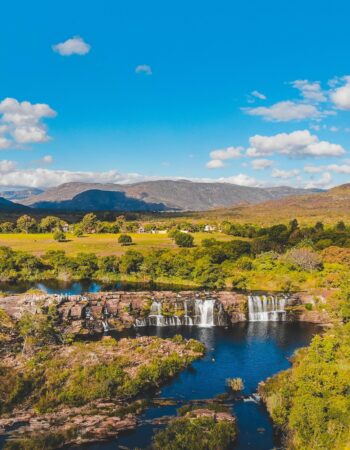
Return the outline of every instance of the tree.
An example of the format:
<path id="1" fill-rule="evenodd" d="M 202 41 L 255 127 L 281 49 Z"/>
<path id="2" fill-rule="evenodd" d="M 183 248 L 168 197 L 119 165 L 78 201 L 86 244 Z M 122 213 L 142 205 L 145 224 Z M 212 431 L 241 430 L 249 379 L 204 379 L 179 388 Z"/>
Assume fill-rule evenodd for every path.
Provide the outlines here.
<path id="1" fill-rule="evenodd" d="M 344 222 L 342 221 L 340 221 L 336 224 L 335 229 L 335 230 L 341 232 L 346 231 L 346 227 Z"/>
<path id="2" fill-rule="evenodd" d="M 294 220 L 290 221 L 289 226 L 290 224 L 290 231 L 292 232 L 296 230 L 299 226 L 297 219 L 292 219 Z"/>
<path id="3" fill-rule="evenodd" d="M 81 222 L 81 228 L 83 232 L 88 233 L 92 233 L 96 231 L 97 223 L 98 223 L 96 215 L 92 213 L 89 213 L 84 216 Z"/>
<path id="4" fill-rule="evenodd" d="M 144 259 L 143 255 L 139 252 L 131 250 L 129 250 L 121 257 L 120 262 L 120 272 L 123 273 L 129 274 L 133 272 L 139 272 Z"/>
<path id="5" fill-rule="evenodd" d="M 41 220 L 39 226 L 41 231 L 46 232 L 51 232 L 55 230 L 60 230 L 61 228 L 61 221 L 58 217 L 52 216 L 47 216 Z"/>
<path id="6" fill-rule="evenodd" d="M 74 236 L 78 237 L 82 237 L 83 235 L 83 231 L 81 225 L 76 225 L 74 228 L 73 232 Z"/>
<path id="7" fill-rule="evenodd" d="M 133 243 L 131 236 L 123 234 L 121 234 L 118 238 L 118 243 L 119 243 L 123 246 L 127 246 L 132 245 L 132 241 Z"/>
<path id="8" fill-rule="evenodd" d="M 187 247 L 185 248 L 193 247 L 194 239 L 192 235 L 188 233 L 178 232 L 175 236 L 175 243 L 180 247 Z"/>
<path id="9" fill-rule="evenodd" d="M 64 233 L 60 230 L 56 230 L 53 235 L 54 240 L 58 242 L 62 242 L 66 241 L 66 237 Z"/>
<path id="10" fill-rule="evenodd" d="M 3 233 L 10 233 L 14 231 L 15 227 L 14 223 L 10 222 L 4 222 L 0 224 L 0 231 Z"/>
<path id="11" fill-rule="evenodd" d="M 319 254 L 307 248 L 293 248 L 287 252 L 284 258 L 287 262 L 294 265 L 299 267 L 304 270 L 308 271 L 312 271 L 317 269 L 322 268 L 322 260 Z"/>
<path id="12" fill-rule="evenodd" d="M 17 226 L 20 230 L 25 232 L 26 233 L 32 232 L 36 231 L 37 224 L 35 219 L 31 217 L 28 215 L 24 215 L 20 217 L 19 217 L 17 221 Z"/>

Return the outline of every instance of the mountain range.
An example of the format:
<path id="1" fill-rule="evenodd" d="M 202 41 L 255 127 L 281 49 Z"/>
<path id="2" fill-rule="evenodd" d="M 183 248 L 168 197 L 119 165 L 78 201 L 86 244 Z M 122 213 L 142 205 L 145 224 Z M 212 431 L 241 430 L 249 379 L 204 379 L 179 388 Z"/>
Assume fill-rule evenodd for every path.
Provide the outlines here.
<path id="1" fill-rule="evenodd" d="M 81 211 L 100 211 L 104 210 L 119 211 L 200 211 L 246 204 L 256 204 L 270 200 L 278 199 L 293 195 L 314 194 L 320 190 L 309 190 L 293 188 L 285 186 L 268 188 L 248 187 L 225 183 L 201 183 L 184 180 L 158 180 L 122 185 L 114 184 L 86 183 L 76 182 L 66 183 L 20 200 L 21 204 L 34 208 L 58 210 Z"/>

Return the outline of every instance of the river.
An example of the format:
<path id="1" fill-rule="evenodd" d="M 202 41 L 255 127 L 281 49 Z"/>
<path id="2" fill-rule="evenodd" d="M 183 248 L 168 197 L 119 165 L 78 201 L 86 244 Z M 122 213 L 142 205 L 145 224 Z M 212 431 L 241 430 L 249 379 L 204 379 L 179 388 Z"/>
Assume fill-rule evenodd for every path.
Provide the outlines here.
<path id="1" fill-rule="evenodd" d="M 176 415 L 176 409 L 183 403 L 197 399 L 210 399 L 226 391 L 225 380 L 231 377 L 241 377 L 244 381 L 245 388 L 243 392 L 245 398 L 232 402 L 231 407 L 237 418 L 239 431 L 238 439 L 231 449 L 244 450 L 250 449 L 259 450 L 269 450 L 280 447 L 281 443 L 275 432 L 264 405 L 255 401 L 251 394 L 255 393 L 259 382 L 276 373 L 290 366 L 289 358 L 297 348 L 307 345 L 314 334 L 320 332 L 321 328 L 315 325 L 305 323 L 277 322 L 253 322 L 237 324 L 230 328 L 214 327 L 146 327 L 133 331 L 131 335 L 156 335 L 163 338 L 171 337 L 180 333 L 186 338 L 198 339 L 205 344 L 207 351 L 203 358 L 193 363 L 191 367 L 183 372 L 159 391 L 156 397 L 176 399 L 181 403 L 176 406 L 149 407 L 141 418 L 143 424 L 136 429 L 121 436 L 115 441 L 84 446 L 84 450 L 115 450 L 120 446 L 124 448 L 146 448 L 151 442 L 153 434 L 159 427 L 148 422 L 153 419 L 169 415 Z"/>

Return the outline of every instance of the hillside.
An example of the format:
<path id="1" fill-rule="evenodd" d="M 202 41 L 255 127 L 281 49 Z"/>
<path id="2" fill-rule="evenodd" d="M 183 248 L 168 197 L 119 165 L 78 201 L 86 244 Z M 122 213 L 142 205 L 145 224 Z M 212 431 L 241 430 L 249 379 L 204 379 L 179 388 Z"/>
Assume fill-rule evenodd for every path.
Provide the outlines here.
<path id="1" fill-rule="evenodd" d="M 36 208 L 80 210 L 119 210 L 162 211 L 170 210 L 179 211 L 201 211 L 247 203 L 254 204 L 291 195 L 301 195 L 307 191 L 300 189 L 295 189 L 288 187 L 258 188 L 241 186 L 225 183 L 196 183 L 188 181 L 159 180 L 125 185 L 89 183 L 66 183 L 24 200 L 23 204 Z M 124 196 L 117 196 L 107 195 L 106 192 L 115 192 L 124 193 Z M 86 195 L 81 196 L 82 192 Z"/>
<path id="2" fill-rule="evenodd" d="M 25 212 L 26 211 L 30 211 L 30 208 L 25 206 L 14 203 L 2 197 L 0 197 L 0 212 L 12 212 L 21 211 Z"/>
<path id="3" fill-rule="evenodd" d="M 238 221 L 255 223 L 268 224 L 281 222 L 285 222 L 294 218 L 308 222 L 322 221 L 326 223 L 333 223 L 339 220 L 350 221 L 350 183 L 338 186 L 328 191 L 310 195 L 295 196 L 263 202 L 257 205 L 245 205 L 209 213 L 218 217 L 227 217 Z"/>

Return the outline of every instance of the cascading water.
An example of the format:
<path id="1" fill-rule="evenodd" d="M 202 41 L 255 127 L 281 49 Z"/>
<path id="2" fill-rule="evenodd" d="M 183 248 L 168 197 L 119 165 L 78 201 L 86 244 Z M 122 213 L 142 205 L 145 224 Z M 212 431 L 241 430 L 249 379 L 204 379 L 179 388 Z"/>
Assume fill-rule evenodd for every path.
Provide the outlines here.
<path id="1" fill-rule="evenodd" d="M 248 298 L 248 315 L 249 321 L 254 322 L 279 321 L 286 321 L 286 310 L 285 312 L 286 300 L 287 300 L 285 296 L 268 296 L 264 295 L 260 296 L 256 295 L 249 295 Z"/>
<path id="2" fill-rule="evenodd" d="M 166 312 L 166 307 L 162 312 L 162 302 L 154 300 L 151 305 L 148 317 L 141 319 L 135 319 L 135 327 L 154 326 L 160 327 L 169 326 L 191 326 L 195 325 L 201 327 L 213 327 L 217 323 L 221 325 L 225 320 L 224 317 L 224 313 L 222 308 L 218 308 L 215 310 L 216 301 L 213 299 L 204 299 L 197 298 L 190 300 L 192 299 L 177 300 L 177 302 L 172 304 L 173 308 L 173 313 Z"/>
<path id="3" fill-rule="evenodd" d="M 195 299 L 195 324 L 201 327 L 210 327 L 214 326 L 214 310 L 215 300 L 211 299 L 207 299 L 203 300 L 199 299 Z"/>

